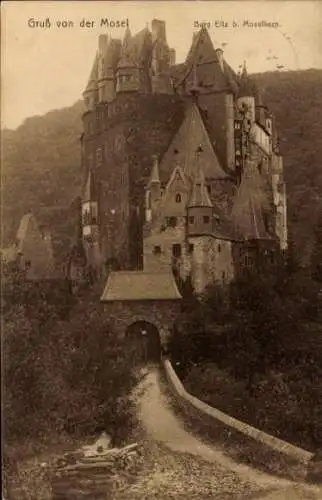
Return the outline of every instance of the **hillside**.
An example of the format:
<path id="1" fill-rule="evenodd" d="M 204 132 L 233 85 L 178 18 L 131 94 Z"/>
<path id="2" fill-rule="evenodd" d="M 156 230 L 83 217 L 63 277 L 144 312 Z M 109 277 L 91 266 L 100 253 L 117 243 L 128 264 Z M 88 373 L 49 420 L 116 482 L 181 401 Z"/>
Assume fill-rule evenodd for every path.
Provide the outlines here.
<path id="1" fill-rule="evenodd" d="M 80 146 L 79 139 L 82 132 L 81 118 L 82 102 L 78 101 L 73 107 L 53 111 L 43 116 L 30 117 L 16 130 L 4 130 L 2 134 L 3 154 L 2 160 L 3 219 L 4 223 L 3 244 L 13 238 L 20 218 L 26 211 L 33 209 L 42 219 L 44 212 L 50 213 L 50 224 L 65 225 L 65 209 L 79 193 L 80 183 Z M 254 75 L 255 79 L 264 91 L 264 99 L 276 116 L 278 128 L 281 132 L 281 151 L 284 156 L 286 181 L 288 186 L 289 218 L 291 232 L 299 249 L 309 251 L 312 244 L 312 234 L 318 207 L 321 203 L 322 183 L 322 170 L 321 166 L 322 146 L 322 69 L 292 72 L 277 72 Z"/>

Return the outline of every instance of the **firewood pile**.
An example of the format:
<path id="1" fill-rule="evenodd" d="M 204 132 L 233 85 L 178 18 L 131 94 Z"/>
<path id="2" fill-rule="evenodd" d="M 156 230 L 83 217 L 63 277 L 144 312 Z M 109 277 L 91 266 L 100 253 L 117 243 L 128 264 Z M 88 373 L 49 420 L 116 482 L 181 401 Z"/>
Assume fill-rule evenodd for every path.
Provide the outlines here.
<path id="1" fill-rule="evenodd" d="M 52 479 L 52 500 L 80 500 L 85 498 L 95 500 L 106 500 L 113 491 L 120 491 L 125 489 L 129 483 L 131 476 L 142 459 L 142 451 L 137 442 L 121 448 L 110 448 L 110 439 L 104 432 L 99 440 L 93 445 L 89 446 L 85 446 L 81 449 L 71 453 L 67 453 L 58 460 Z"/>

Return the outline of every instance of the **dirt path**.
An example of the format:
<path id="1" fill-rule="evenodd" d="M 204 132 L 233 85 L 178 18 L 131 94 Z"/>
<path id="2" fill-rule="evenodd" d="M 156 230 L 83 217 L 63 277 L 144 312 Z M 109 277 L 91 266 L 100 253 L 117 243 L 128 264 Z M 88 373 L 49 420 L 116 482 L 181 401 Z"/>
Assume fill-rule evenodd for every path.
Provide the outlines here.
<path id="1" fill-rule="evenodd" d="M 308 499 L 322 499 L 322 491 L 318 488 L 300 485 L 296 485 L 290 481 L 274 477 L 241 464 L 236 463 L 224 454 L 221 450 L 206 444 L 185 430 L 178 418 L 173 412 L 160 388 L 160 381 L 157 369 L 150 369 L 146 376 L 142 385 L 139 408 L 139 418 L 147 433 L 156 442 L 161 443 L 168 449 L 186 456 L 192 456 L 215 466 L 216 481 L 225 481 L 225 478 L 234 476 L 234 481 L 239 478 L 241 494 L 244 489 L 243 484 L 248 482 L 249 488 L 248 493 L 255 492 L 255 496 L 246 496 L 242 498 L 261 498 L 285 500 Z"/>

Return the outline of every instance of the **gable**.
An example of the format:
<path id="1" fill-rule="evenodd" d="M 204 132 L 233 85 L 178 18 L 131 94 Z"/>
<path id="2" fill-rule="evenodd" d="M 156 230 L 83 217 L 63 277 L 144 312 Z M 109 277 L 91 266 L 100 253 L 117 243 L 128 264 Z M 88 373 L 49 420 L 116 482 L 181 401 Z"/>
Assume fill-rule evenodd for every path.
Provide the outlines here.
<path id="1" fill-rule="evenodd" d="M 219 59 L 208 32 L 206 29 L 201 29 L 198 33 L 194 35 L 193 41 L 184 65 L 185 69 L 175 83 L 176 87 L 185 88 L 185 91 L 189 91 L 197 84 L 199 93 L 214 91 L 220 91 L 231 90 L 232 84 L 234 84 L 234 92 L 238 89 L 234 83 L 235 77 L 234 73 L 228 64 L 224 61 L 222 70 Z"/>
<path id="2" fill-rule="evenodd" d="M 189 189 L 189 185 L 181 168 L 177 165 L 174 169 L 172 173 L 169 181 L 165 189 L 162 199 L 160 210 L 162 217 L 171 216 L 184 216 L 186 207 L 188 200 Z"/>
<path id="3" fill-rule="evenodd" d="M 210 140 L 198 108 L 195 103 L 188 108 L 183 121 L 180 127 L 163 158 L 160 165 L 161 182 L 166 183 L 175 164 L 180 164 L 186 177 L 190 179 L 193 177 L 196 166 L 196 152 L 198 148 L 202 148 L 199 159 L 201 166 L 206 178 L 217 179 L 227 178 L 227 175 L 222 168 Z"/>

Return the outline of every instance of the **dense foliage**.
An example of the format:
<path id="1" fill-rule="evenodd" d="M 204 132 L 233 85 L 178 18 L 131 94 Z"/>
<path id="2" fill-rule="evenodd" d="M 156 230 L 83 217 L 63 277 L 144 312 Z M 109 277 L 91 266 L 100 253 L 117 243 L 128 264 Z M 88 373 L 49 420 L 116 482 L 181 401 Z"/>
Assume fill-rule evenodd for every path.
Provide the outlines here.
<path id="1" fill-rule="evenodd" d="M 51 434 L 56 435 L 64 433 L 80 437 L 90 435 L 101 429 L 107 429 L 116 442 L 124 438 L 131 427 L 133 415 L 130 394 L 137 380 L 133 368 L 134 357 L 129 348 L 124 349 L 123 341 L 114 335 L 109 324 L 109 319 L 103 311 L 95 290 L 88 291 L 84 296 L 80 296 L 76 305 L 71 303 L 69 314 L 56 307 L 49 294 L 29 288 L 20 295 L 25 300 L 20 303 L 6 304 L 3 313 L 4 393 L 3 400 L 5 419 L 5 431 L 6 445 L 14 444 L 19 440 L 35 439 L 40 441 Z M 60 303 L 67 299 L 67 291 L 65 297 L 61 292 Z"/>
<path id="2" fill-rule="evenodd" d="M 269 432 L 311 450 L 322 447 L 322 364 L 321 360 L 322 344 L 322 283 L 314 279 L 316 275 L 304 273 L 295 262 L 281 261 L 274 272 L 251 272 L 235 280 L 226 295 L 225 301 L 219 289 L 212 287 L 206 291 L 202 301 L 196 307 L 196 301 L 189 291 L 189 286 L 180 320 L 169 341 L 169 351 L 179 373 L 189 390 L 208 403 Z"/>

